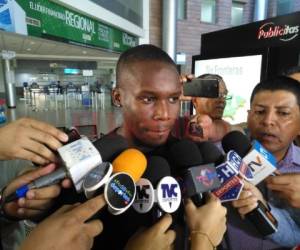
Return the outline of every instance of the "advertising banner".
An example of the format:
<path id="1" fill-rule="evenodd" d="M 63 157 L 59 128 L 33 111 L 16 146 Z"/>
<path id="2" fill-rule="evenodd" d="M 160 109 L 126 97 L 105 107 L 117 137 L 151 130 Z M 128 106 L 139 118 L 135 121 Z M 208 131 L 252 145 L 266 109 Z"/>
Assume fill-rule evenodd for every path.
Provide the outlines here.
<path id="1" fill-rule="evenodd" d="M 0 29 L 11 32 L 54 40 L 70 43 L 82 45 L 90 47 L 97 47 L 117 52 L 121 52 L 137 45 L 138 43 L 138 38 L 132 35 L 94 19 L 55 3 L 47 0 L 32 0 L 28 1 L 20 0 L 0 0 Z"/>

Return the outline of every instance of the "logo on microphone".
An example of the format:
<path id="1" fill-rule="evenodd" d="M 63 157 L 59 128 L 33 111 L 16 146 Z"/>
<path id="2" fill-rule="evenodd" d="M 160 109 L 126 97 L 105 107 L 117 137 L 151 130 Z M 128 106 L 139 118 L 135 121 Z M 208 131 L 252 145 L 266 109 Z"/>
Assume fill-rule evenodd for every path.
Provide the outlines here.
<path id="1" fill-rule="evenodd" d="M 152 185 L 150 181 L 144 178 L 141 178 L 136 184 L 136 193 L 135 200 L 133 204 L 133 208 L 139 213 L 147 213 L 153 206 L 155 194 L 154 196 L 154 190 Z"/>
<path id="2" fill-rule="evenodd" d="M 176 191 L 174 190 L 178 188 L 178 184 L 170 184 L 172 185 L 166 184 L 161 184 L 162 194 L 163 192 L 163 197 L 164 199 L 168 199 L 177 198 L 177 194 L 178 195 Z"/>
<path id="3" fill-rule="evenodd" d="M 215 172 L 210 169 L 206 168 L 204 169 L 200 169 L 200 174 L 196 176 L 196 180 L 201 183 L 205 186 L 207 187 L 211 187 L 213 185 L 214 181 L 217 177 L 217 176 L 216 172 Z"/>
<path id="4" fill-rule="evenodd" d="M 124 173 L 117 173 L 110 177 L 110 178 L 105 186 L 104 192 L 105 200 L 106 200 L 108 204 L 108 208 L 110 209 L 113 214 L 119 214 L 117 213 L 122 212 L 126 211 L 134 201 L 136 193 L 136 189 L 135 184 L 132 178 L 128 174 Z"/>
<path id="5" fill-rule="evenodd" d="M 136 186 L 137 195 L 136 198 L 138 200 L 142 200 L 147 199 L 149 198 L 149 194 L 147 194 L 147 190 L 151 187 L 148 185 L 144 185 L 142 186 Z"/>
<path id="6" fill-rule="evenodd" d="M 168 176 L 163 178 L 162 179 L 159 183 L 157 189 L 157 197 L 158 203 L 162 210 L 168 213 L 171 213 L 177 210 L 180 204 L 181 198 L 181 194 L 178 182 L 172 177 Z"/>
<path id="7" fill-rule="evenodd" d="M 260 155 L 256 155 L 256 160 L 254 161 L 252 161 L 248 163 L 248 167 L 250 168 L 252 172 L 255 172 L 257 168 L 263 167 L 262 166 L 262 162 L 259 156 Z"/>

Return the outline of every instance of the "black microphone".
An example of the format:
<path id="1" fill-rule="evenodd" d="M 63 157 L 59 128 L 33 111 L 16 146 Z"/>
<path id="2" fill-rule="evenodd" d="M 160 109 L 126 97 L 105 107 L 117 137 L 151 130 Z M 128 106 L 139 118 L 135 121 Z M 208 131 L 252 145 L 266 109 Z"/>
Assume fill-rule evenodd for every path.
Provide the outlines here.
<path id="1" fill-rule="evenodd" d="M 106 162 L 112 162 L 120 153 L 129 148 L 129 144 L 127 140 L 123 137 L 115 133 L 110 133 L 112 134 L 108 134 L 93 142 L 93 144 L 100 153 L 103 161 Z"/>
<path id="2" fill-rule="evenodd" d="M 181 193 L 180 189 L 179 184 L 174 178 L 170 176 L 170 167 L 167 161 L 163 158 L 159 156 L 152 156 L 147 159 L 147 167 L 145 172 L 143 176 L 136 184 L 136 198 L 133 207 L 138 213 L 146 213 L 150 211 L 152 214 L 152 220 L 154 224 L 164 213 L 172 213 L 176 211 L 179 207 L 181 202 Z"/>
<path id="3" fill-rule="evenodd" d="M 250 140 L 244 134 L 239 131 L 231 131 L 223 137 L 222 142 L 221 141 L 223 150 L 227 153 L 231 150 L 234 150 L 240 157 L 244 157 L 250 151 L 252 147 Z"/>
<path id="4" fill-rule="evenodd" d="M 245 161 L 253 175 L 254 181 L 249 181 L 256 185 L 262 179 L 269 175 L 273 171 L 274 167 L 274 159 L 272 159 L 272 155 L 268 152 L 255 140 L 253 146 L 245 135 L 238 131 L 233 131 L 224 136 L 222 141 L 222 145 L 225 152 L 233 150 L 239 154 Z M 245 216 L 256 228 L 263 236 L 266 236 L 273 233 L 277 231 L 278 223 L 277 221 L 270 211 L 270 209 L 264 205 L 261 201 L 258 200 L 258 206 L 250 212 L 245 215 Z M 259 161 L 260 165 L 259 166 L 261 172 L 256 175 L 255 174 L 256 169 L 252 168 L 250 164 L 257 161 L 257 159 L 261 159 Z M 262 173 L 263 167 L 266 172 Z M 262 166 L 261 162 L 264 162 L 264 165 Z"/>
<path id="5" fill-rule="evenodd" d="M 177 170 L 183 183 L 182 188 L 183 192 L 186 197 L 191 197 L 196 206 L 200 206 L 204 204 L 203 193 L 207 192 L 216 188 L 220 186 L 220 182 L 217 175 L 215 167 L 213 163 L 207 164 L 203 164 L 203 158 L 196 144 L 189 140 L 184 139 L 173 144 L 170 149 L 168 157 Z"/>
<path id="6" fill-rule="evenodd" d="M 213 163 L 216 165 L 217 165 L 221 164 L 224 160 L 224 156 L 217 146 L 211 142 L 209 141 L 202 141 L 204 142 L 200 142 L 196 143 L 201 153 L 203 160 L 203 162 L 204 164 Z"/>

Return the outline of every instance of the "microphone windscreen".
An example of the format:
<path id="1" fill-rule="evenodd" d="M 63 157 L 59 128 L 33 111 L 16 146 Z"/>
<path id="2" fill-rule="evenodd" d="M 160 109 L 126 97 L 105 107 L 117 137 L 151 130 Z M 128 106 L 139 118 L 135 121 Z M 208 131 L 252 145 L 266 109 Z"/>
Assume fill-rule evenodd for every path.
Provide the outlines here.
<path id="1" fill-rule="evenodd" d="M 116 158 L 112 163 L 114 173 L 119 172 L 124 172 L 128 174 L 133 178 L 134 182 L 137 182 L 141 177 L 145 171 L 147 164 L 147 160 L 143 153 L 136 149 L 130 148 L 131 149 L 127 149 L 124 151 L 118 156 Z"/>
<path id="2" fill-rule="evenodd" d="M 177 142 L 173 143 L 171 147 L 170 146 L 169 154 L 168 156 L 171 163 L 180 171 L 184 171 L 190 167 L 191 167 L 203 164 L 203 159 L 201 154 L 196 144 L 190 140 L 184 139 Z"/>
<path id="3" fill-rule="evenodd" d="M 110 162 L 114 159 L 122 152 L 126 149 L 130 148 L 129 147 L 127 140 L 119 135 L 115 134 L 116 133 L 112 133 L 104 136 L 94 142 L 93 143 L 96 148 L 100 153 L 103 162 Z"/>
<path id="4" fill-rule="evenodd" d="M 252 147 L 250 140 L 248 139 L 246 135 L 245 135 L 239 131 L 231 131 L 223 137 L 222 142 L 222 146 L 224 150 L 226 153 L 230 151 L 230 150 L 234 150 L 239 156 L 243 158 L 251 149 Z"/>
<path id="5" fill-rule="evenodd" d="M 158 183 L 163 177 L 172 175 L 171 174 L 170 167 L 167 161 L 167 160 L 162 157 L 158 156 L 152 156 L 148 158 L 147 163 L 147 167 L 143 177 L 149 180 L 153 185 L 153 186 L 157 186 Z"/>
<path id="6" fill-rule="evenodd" d="M 224 157 L 222 153 L 216 145 L 211 142 L 207 141 L 202 141 L 204 142 L 197 143 L 197 145 L 200 151 L 203 158 L 203 164 L 206 164 L 213 163 L 217 165 L 221 164 L 223 161 Z"/>

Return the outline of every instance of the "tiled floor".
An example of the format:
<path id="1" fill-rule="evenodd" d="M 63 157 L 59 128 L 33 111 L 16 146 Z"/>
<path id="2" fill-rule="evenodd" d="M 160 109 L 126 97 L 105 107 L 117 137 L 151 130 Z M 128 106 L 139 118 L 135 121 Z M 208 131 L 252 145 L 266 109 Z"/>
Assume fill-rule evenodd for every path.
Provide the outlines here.
<path id="1" fill-rule="evenodd" d="M 92 105 L 88 107 L 82 105 L 82 102 L 79 96 L 71 96 L 67 97 L 62 95 L 58 96 L 49 96 L 45 97 L 42 93 L 35 96 L 35 102 L 29 99 L 18 98 L 17 103 L 17 109 L 7 109 L 6 114 L 9 121 L 17 119 L 25 116 L 30 117 L 50 123 L 57 127 L 68 127 L 82 125 L 97 125 L 97 129 L 98 133 L 106 133 L 114 128 L 122 122 L 121 111 L 117 108 L 113 106 L 112 107 L 110 93 L 106 92 L 92 96 Z"/>

